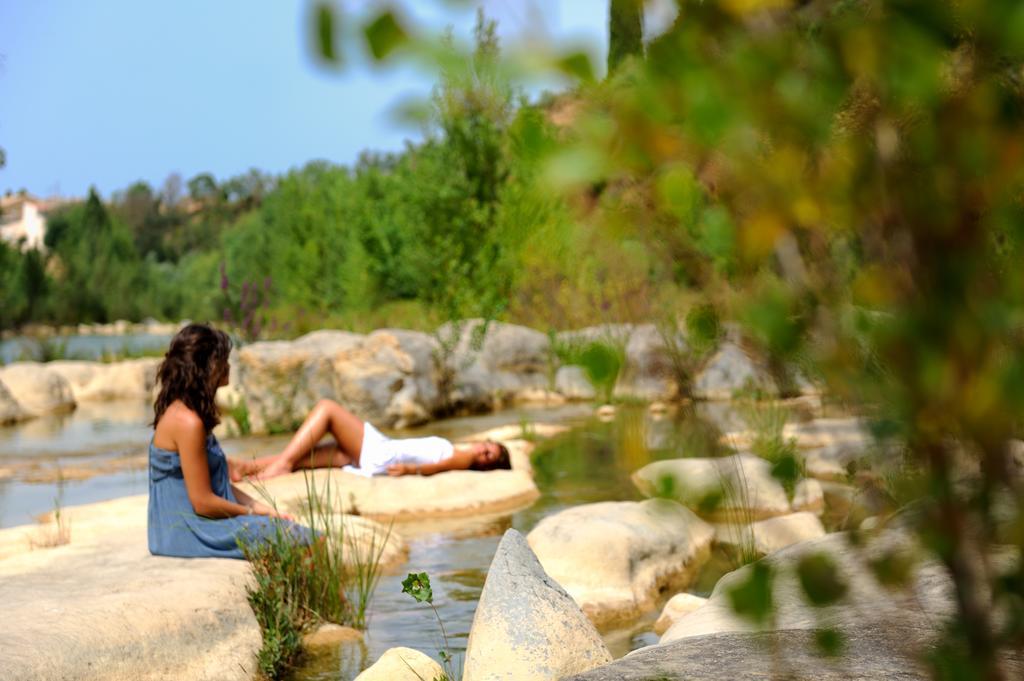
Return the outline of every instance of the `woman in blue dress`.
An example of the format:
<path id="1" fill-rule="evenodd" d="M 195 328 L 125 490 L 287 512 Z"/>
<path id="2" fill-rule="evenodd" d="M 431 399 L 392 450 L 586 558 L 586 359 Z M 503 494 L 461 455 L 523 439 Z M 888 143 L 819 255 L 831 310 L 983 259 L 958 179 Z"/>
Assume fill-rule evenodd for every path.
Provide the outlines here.
<path id="1" fill-rule="evenodd" d="M 150 553 L 163 556 L 245 558 L 239 542 L 260 542 L 284 531 L 297 540 L 308 544 L 313 536 L 309 529 L 295 523 L 293 518 L 255 500 L 231 484 L 227 460 L 212 431 L 219 420 L 215 400 L 217 388 L 227 384 L 229 372 L 228 357 L 232 343 L 226 334 L 207 325 L 190 324 L 179 331 L 173 339 L 157 374 L 160 390 L 154 406 L 154 435 L 149 447 L 149 481 L 148 540 Z"/>

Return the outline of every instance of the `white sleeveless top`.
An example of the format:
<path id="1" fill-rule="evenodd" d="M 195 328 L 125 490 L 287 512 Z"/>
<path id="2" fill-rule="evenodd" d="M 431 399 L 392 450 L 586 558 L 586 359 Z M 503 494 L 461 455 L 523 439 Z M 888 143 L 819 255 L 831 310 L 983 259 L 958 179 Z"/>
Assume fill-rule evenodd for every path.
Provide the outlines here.
<path id="1" fill-rule="evenodd" d="M 387 466 L 398 463 L 429 464 L 437 463 L 452 456 L 454 452 L 454 445 L 446 439 L 434 436 L 418 438 L 392 439 L 379 432 L 372 424 L 365 422 L 364 433 L 359 466 L 346 466 L 344 470 L 364 476 L 387 474 Z"/>

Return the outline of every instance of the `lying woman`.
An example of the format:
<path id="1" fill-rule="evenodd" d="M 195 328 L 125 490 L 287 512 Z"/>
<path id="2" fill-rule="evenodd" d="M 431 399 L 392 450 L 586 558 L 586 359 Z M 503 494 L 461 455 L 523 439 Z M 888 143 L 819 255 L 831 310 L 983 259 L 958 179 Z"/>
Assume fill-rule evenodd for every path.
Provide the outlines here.
<path id="1" fill-rule="evenodd" d="M 160 390 L 154 406 L 154 434 L 149 446 L 148 544 L 151 553 L 164 556 L 245 558 L 238 541 L 258 542 L 284 530 L 306 544 L 312 541 L 312 531 L 293 522 L 293 518 L 255 500 L 230 484 L 228 462 L 212 431 L 218 420 L 215 396 L 218 387 L 227 384 L 231 343 L 227 335 L 206 325 L 190 324 L 175 335 L 157 373 Z"/>
<path id="2" fill-rule="evenodd" d="M 511 468 L 509 453 L 504 445 L 491 441 L 454 444 L 441 437 L 393 439 L 382 434 L 372 424 L 363 421 L 336 402 L 326 399 L 317 403 L 281 454 L 250 461 L 231 460 L 231 479 L 237 482 L 248 476 L 265 479 L 289 473 L 301 467 L 343 467 L 352 472 L 367 476 L 384 474 L 395 476 L 414 474 L 429 475 L 452 470 L 487 470 Z M 319 442 L 329 433 L 333 440 L 323 443 Z"/>

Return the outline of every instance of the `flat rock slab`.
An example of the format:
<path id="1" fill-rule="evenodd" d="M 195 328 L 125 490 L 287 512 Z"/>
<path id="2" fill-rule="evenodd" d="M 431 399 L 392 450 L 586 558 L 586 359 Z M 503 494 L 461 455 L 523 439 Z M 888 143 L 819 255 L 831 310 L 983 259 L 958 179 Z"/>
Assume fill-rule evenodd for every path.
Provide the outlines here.
<path id="1" fill-rule="evenodd" d="M 921 631 L 903 631 L 904 637 L 894 639 L 891 632 L 860 628 L 846 633 L 843 654 L 837 658 L 824 657 L 816 646 L 814 631 L 793 630 L 764 633 L 725 633 L 691 638 L 665 645 L 645 648 L 609 665 L 575 676 L 565 677 L 564 681 L 773 681 L 780 679 L 808 681 L 924 681 L 933 678 L 916 657 L 929 645 Z M 1024 678 L 1024 662 L 1019 655 L 1006 658 L 1004 668 L 1005 678 Z"/>
<path id="2" fill-rule="evenodd" d="M 0 679 L 36 680 L 158 681 L 171 680 L 230 681 L 256 678 L 255 656 L 261 644 L 260 630 L 248 604 L 245 589 L 251 571 L 246 561 L 225 559 L 182 559 L 151 556 L 148 552 L 146 530 L 147 494 L 65 509 L 62 514 L 70 521 L 70 543 L 52 548 L 33 548 L 53 533 L 52 525 L 24 526 L 0 530 L 0 598 L 5 616 L 0 624 Z M 366 554 L 388 537 L 382 553 L 383 569 L 405 560 L 406 548 L 401 536 L 365 518 L 344 517 L 347 547 L 359 546 Z"/>
<path id="3" fill-rule="evenodd" d="M 455 517 L 521 509 L 534 502 L 540 494 L 530 474 L 523 470 L 474 471 L 451 471 L 431 476 L 382 476 L 366 477 L 336 469 L 294 473 L 261 483 L 256 488 L 250 482 L 240 486 L 257 498 L 270 497 L 281 508 L 292 512 L 301 511 L 307 499 L 307 475 L 316 482 L 317 489 L 330 491 L 330 504 L 337 512 L 354 513 L 376 520 L 411 521 L 435 517 Z"/>
<path id="4" fill-rule="evenodd" d="M 246 600 L 247 563 L 235 560 L 162 558 L 148 555 L 144 528 L 113 543 L 74 545 L 34 551 L 0 561 L 0 600 L 4 605 L 4 617 L 0 629 L 0 678 L 24 681 L 83 680 L 122 681 L 195 679 L 213 681 L 247 680 L 256 677 L 255 657 L 261 643 L 259 627 Z"/>
<path id="5" fill-rule="evenodd" d="M 451 471 L 430 476 L 383 476 L 366 477 L 341 470 L 299 471 L 260 483 L 244 483 L 245 490 L 259 498 L 269 497 L 284 509 L 297 511 L 307 504 L 307 481 L 312 481 L 324 499 L 329 494 L 331 506 L 338 512 L 354 513 L 377 520 L 405 522 L 418 521 L 429 518 L 456 518 L 515 511 L 532 504 L 540 495 L 533 480 L 529 457 L 534 445 L 528 441 L 505 439 L 511 435 L 521 435 L 521 428 L 516 425 L 514 433 L 512 428 L 493 429 L 479 433 L 470 439 L 491 439 L 503 441 L 509 450 L 513 468 L 509 470 L 479 471 Z M 537 436 L 549 436 L 561 432 L 561 427 L 537 424 Z"/>
<path id="6" fill-rule="evenodd" d="M 647 500 L 642 502 L 604 502 L 577 506 L 544 518 L 529 534 L 528 541 L 547 573 L 561 584 L 592 620 L 600 626 L 614 622 L 630 620 L 655 607 L 660 594 L 664 591 L 686 589 L 710 554 L 713 528 L 681 505 L 667 500 Z"/>

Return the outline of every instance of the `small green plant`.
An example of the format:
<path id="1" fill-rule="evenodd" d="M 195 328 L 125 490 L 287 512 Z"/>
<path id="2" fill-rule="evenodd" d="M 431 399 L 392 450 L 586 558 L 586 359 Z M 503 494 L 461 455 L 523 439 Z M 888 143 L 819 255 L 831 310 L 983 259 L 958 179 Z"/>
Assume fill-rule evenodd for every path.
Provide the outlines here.
<path id="1" fill-rule="evenodd" d="M 784 437 L 784 427 L 790 416 L 789 410 L 777 403 L 772 402 L 764 404 L 749 404 L 745 410 L 744 417 L 752 433 L 750 449 L 756 455 L 772 463 L 771 473 L 783 486 L 792 501 L 796 483 L 804 476 L 804 463 L 797 453 L 796 439 Z"/>
<path id="2" fill-rule="evenodd" d="M 612 344 L 596 341 L 583 348 L 578 357 L 578 362 L 583 368 L 587 379 L 595 389 L 598 397 L 603 403 L 611 403 L 616 382 L 624 362 L 623 352 Z"/>
<path id="3" fill-rule="evenodd" d="M 251 425 L 247 405 L 244 400 L 239 400 L 236 404 L 231 407 L 228 411 L 229 416 L 238 424 L 239 430 L 239 435 L 249 435 L 251 432 Z"/>
<path id="4" fill-rule="evenodd" d="M 380 577 L 380 563 L 391 529 L 382 539 L 374 531 L 367 546 L 346 535 L 345 521 L 335 512 L 329 474 L 325 487 L 319 488 L 313 474 L 309 471 L 306 475 L 306 496 L 302 504 L 303 520 L 314 535 L 312 543 L 286 523 L 276 523 L 274 534 L 259 542 L 239 541 L 243 552 L 252 565 L 254 580 L 248 588 L 248 599 L 263 633 L 263 644 L 258 656 L 259 672 L 269 679 L 281 679 L 302 658 L 301 639 L 304 632 L 324 621 L 360 628 L 366 627 L 368 605 Z M 263 486 L 257 486 L 257 492 L 271 505 L 275 504 Z"/>
<path id="5" fill-rule="evenodd" d="M 422 572 L 420 573 L 409 573 L 407 577 L 402 583 L 402 592 L 407 593 L 415 600 L 420 603 L 426 603 L 431 607 L 439 624 L 444 642 L 444 649 L 438 651 L 444 667 L 445 673 L 441 680 L 436 679 L 433 681 L 455 681 L 456 677 L 453 670 L 453 659 L 451 654 L 449 641 L 441 618 L 433 602 L 433 594 L 428 573 Z"/>
<path id="6" fill-rule="evenodd" d="M 53 510 L 51 514 L 53 526 L 40 533 L 36 538 L 30 538 L 29 543 L 34 548 L 49 548 L 64 545 L 70 543 L 71 529 L 70 519 L 64 508 L 64 494 L 66 482 L 62 468 L 58 465 L 56 479 L 56 492 L 53 502 Z"/>

